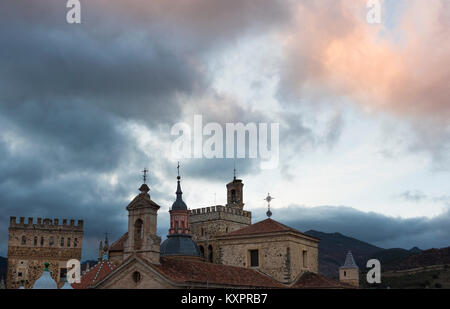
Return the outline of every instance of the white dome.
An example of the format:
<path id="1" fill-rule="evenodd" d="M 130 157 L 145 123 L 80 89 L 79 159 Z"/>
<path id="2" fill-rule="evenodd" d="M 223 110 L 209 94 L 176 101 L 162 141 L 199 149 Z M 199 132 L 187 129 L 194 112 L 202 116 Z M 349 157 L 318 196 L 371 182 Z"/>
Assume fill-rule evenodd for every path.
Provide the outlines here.
<path id="1" fill-rule="evenodd" d="M 73 289 L 69 283 L 68 284 L 67 279 L 65 283 L 61 288 L 62 289 Z"/>
<path id="2" fill-rule="evenodd" d="M 41 276 L 35 283 L 33 287 L 33 289 L 57 289 L 57 284 L 53 278 L 52 278 L 48 269 L 48 264 L 46 264 L 46 267 L 43 272 Z"/>

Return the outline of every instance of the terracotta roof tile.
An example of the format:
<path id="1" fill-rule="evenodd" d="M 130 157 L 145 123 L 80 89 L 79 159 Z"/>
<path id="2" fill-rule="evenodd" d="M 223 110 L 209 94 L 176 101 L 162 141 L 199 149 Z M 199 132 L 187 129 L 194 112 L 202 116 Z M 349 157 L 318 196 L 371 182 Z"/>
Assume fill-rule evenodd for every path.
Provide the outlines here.
<path id="1" fill-rule="evenodd" d="M 109 251 L 123 251 L 124 249 L 124 243 L 128 237 L 128 232 L 127 232 L 123 235 L 116 241 L 110 246 Z"/>
<path id="2" fill-rule="evenodd" d="M 304 235 L 310 238 L 317 239 L 317 238 L 307 235 L 297 230 L 287 226 L 279 222 L 269 218 L 264 220 L 248 226 L 221 236 L 221 237 L 234 236 L 248 235 L 259 234 L 271 233 L 280 232 L 292 232 Z"/>
<path id="3" fill-rule="evenodd" d="M 98 263 L 92 268 L 83 275 L 80 280 L 82 282 L 78 283 L 74 283 L 70 285 L 75 289 L 86 289 L 98 282 L 107 275 L 115 269 L 116 267 L 108 261 L 100 261 L 102 262 Z"/>
<path id="4" fill-rule="evenodd" d="M 180 257 L 162 257 L 160 265 L 153 264 L 142 258 L 142 260 L 173 282 L 184 284 L 195 283 L 217 285 L 225 286 L 248 287 L 277 288 L 286 287 L 277 281 L 255 270 L 247 268 L 210 263 L 184 259 Z"/>
<path id="5" fill-rule="evenodd" d="M 342 283 L 330 278 L 313 273 L 310 272 L 302 274 L 299 278 L 294 284 L 290 286 L 291 288 L 304 289 L 342 289 L 357 288 L 352 286 Z"/>

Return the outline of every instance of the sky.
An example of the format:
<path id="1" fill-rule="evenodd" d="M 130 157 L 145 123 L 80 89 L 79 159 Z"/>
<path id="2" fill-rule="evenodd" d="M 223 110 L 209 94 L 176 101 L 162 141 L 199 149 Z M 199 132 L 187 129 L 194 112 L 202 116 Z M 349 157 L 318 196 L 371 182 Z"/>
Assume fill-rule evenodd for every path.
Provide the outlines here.
<path id="1" fill-rule="evenodd" d="M 271 204 L 274 219 L 304 231 L 338 232 L 385 248 L 418 246 L 423 249 L 450 246 L 450 86 L 450 2 L 445 0 L 381 0 L 382 23 L 372 24 L 367 21 L 367 1 L 245 0 L 234 1 L 186 0 L 173 1 L 115 0 L 81 1 L 81 24 L 67 24 L 65 1 L 45 0 L 38 1 L 4 0 L 0 5 L 0 256 L 6 256 L 9 216 L 84 219 L 83 258 L 95 258 L 98 244 L 106 231 L 114 241 L 127 230 L 126 206 L 138 192 L 144 167 L 149 170 L 148 182 L 152 199 L 161 206 L 158 216 L 158 234 L 164 238 L 169 226 L 169 208 L 175 199 L 177 159 L 171 150 L 175 138 L 170 130 L 178 122 L 193 123 L 194 115 L 202 115 L 204 123 L 279 123 L 279 165 L 272 169 L 261 169 L 260 159 L 183 158 L 180 162 L 184 200 L 190 209 L 226 203 L 226 183 L 233 179 L 233 166 L 244 183 L 245 209 L 253 212 L 253 223 L 264 219 L 267 206 L 264 199 L 268 192 L 275 198 Z"/>

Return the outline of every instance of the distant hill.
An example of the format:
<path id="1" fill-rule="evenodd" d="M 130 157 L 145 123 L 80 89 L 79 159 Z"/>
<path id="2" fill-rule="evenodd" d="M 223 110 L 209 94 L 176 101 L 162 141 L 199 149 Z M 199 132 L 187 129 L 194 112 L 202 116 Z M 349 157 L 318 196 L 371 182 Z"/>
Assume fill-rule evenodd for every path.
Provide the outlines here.
<path id="1" fill-rule="evenodd" d="M 360 268 L 365 267 L 368 259 L 376 254 L 386 250 L 351 237 L 349 237 L 339 233 L 328 233 L 312 230 L 306 232 L 305 234 L 321 239 L 319 246 L 319 273 L 326 276 L 336 278 L 338 277 L 338 270 L 344 263 L 347 252 L 350 250 L 354 257 L 356 262 Z"/>
<path id="2" fill-rule="evenodd" d="M 338 277 L 338 268 L 343 265 L 347 252 L 351 251 L 359 267 L 361 272 L 365 272 L 366 268 L 366 264 L 369 259 L 378 259 L 381 263 L 382 267 L 382 271 L 387 270 L 412 268 L 413 265 L 425 266 L 424 263 L 428 263 L 428 265 L 433 265 L 437 262 L 444 259 L 445 254 L 440 255 L 433 251 L 434 253 L 429 252 L 430 250 L 423 251 L 417 247 L 414 247 L 409 250 L 398 248 L 384 249 L 354 238 L 346 236 L 340 233 L 327 233 L 311 230 L 304 233 L 320 239 L 319 248 L 319 273 L 326 276 L 334 278 Z"/>
<path id="3" fill-rule="evenodd" d="M 419 253 L 423 251 L 423 250 L 417 247 L 414 247 L 409 250 L 411 253 Z"/>
<path id="4" fill-rule="evenodd" d="M 89 267 L 91 268 L 96 265 L 98 261 L 96 260 L 85 260 L 87 261 L 82 261 L 80 267 L 81 265 L 81 271 L 85 271 L 86 269 L 87 263 L 89 263 Z"/>
<path id="5" fill-rule="evenodd" d="M 377 252 L 369 257 L 372 259 L 378 259 L 382 265 L 382 269 L 384 269 L 386 264 L 391 263 L 395 263 L 395 261 L 400 260 L 414 254 L 414 253 L 409 250 L 404 249 L 400 248 L 392 248 L 390 249 L 385 249 L 378 252 Z"/>
<path id="6" fill-rule="evenodd" d="M 434 265 L 450 265 L 450 247 L 445 248 L 437 249 L 432 249 L 421 251 L 417 253 L 412 253 L 409 255 L 404 257 L 391 260 L 387 262 L 383 265 L 383 270 L 402 270 Z"/>

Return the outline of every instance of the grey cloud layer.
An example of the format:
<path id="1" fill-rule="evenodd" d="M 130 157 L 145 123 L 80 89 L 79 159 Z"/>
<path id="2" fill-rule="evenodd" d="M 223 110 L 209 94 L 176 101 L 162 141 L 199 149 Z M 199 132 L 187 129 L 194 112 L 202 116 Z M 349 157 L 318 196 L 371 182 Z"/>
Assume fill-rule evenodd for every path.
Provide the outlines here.
<path id="1" fill-rule="evenodd" d="M 350 207 L 338 206 L 319 206 L 311 208 L 297 205 L 292 205 L 286 208 L 273 209 L 274 218 L 283 222 L 302 231 L 306 231 L 312 229 L 329 233 L 339 232 L 345 235 L 386 248 L 399 247 L 407 249 L 417 246 L 423 249 L 447 247 L 450 246 L 450 208 L 440 215 L 432 218 L 418 217 L 405 219 L 401 218 L 389 217 L 379 213 L 371 212 L 363 212 Z M 264 218 L 263 210 L 259 210 L 254 213 L 255 219 L 260 219 Z"/>
<path id="2" fill-rule="evenodd" d="M 257 0 L 226 1 L 190 0 L 174 5 L 170 1 L 118 0 L 83 1 L 81 25 L 68 25 L 65 21 L 65 1 L 44 1 L 8 0 L 0 2 L 0 174 L 0 253 L 6 254 L 8 216 L 71 217 L 86 221 L 86 249 L 89 255 L 96 250 L 96 241 L 106 231 L 117 237 L 126 229 L 125 207 L 140 181 L 137 171 L 152 164 L 152 160 L 136 146 L 136 141 L 124 127 L 129 122 L 139 123 L 149 128 L 152 134 L 158 134 L 158 126 L 180 121 L 185 107 L 178 98 L 187 98 L 196 103 L 193 110 L 205 114 L 205 121 L 260 122 L 280 121 L 284 130 L 281 143 L 297 149 L 299 145 L 334 144 L 342 124 L 339 117 L 331 121 L 329 133 L 319 139 L 303 122 L 300 114 L 287 112 L 271 118 L 244 108 L 229 98 L 216 98 L 210 86 L 212 76 L 204 64 L 220 49 L 231 48 L 238 39 L 269 32 L 274 28 L 287 26 L 292 21 L 291 1 Z M 186 175 L 222 181 L 231 177 L 232 160 L 194 160 L 183 167 Z M 158 166 L 164 171 L 161 178 L 151 174 L 150 183 L 151 188 L 174 178 L 165 178 L 175 172 L 169 161 Z M 238 160 L 238 173 L 256 172 L 255 161 Z M 162 212 L 159 230 L 161 236 L 166 234 L 167 213 Z M 339 231 L 342 226 L 335 225 L 324 211 L 325 227 Z M 155 200 L 170 200 L 173 196 L 154 190 Z M 116 174 L 119 183 L 114 186 L 110 185 L 111 174 Z M 378 221 L 403 225 L 402 221 L 384 220 Z M 283 162 L 297 155 L 297 151 L 287 155 Z M 418 226 L 432 228 L 419 219 Z M 445 218 L 433 222 L 440 226 Z M 220 111 L 219 106 L 228 106 Z M 201 100 L 205 96 L 212 100 Z"/>
<path id="3" fill-rule="evenodd" d="M 138 171 L 153 164 L 151 159 L 136 146 L 137 142 L 124 127 L 129 122 L 140 123 L 150 129 L 152 134 L 159 134 L 158 125 L 173 124 L 181 119 L 183 107 L 176 97 L 196 97 L 209 90 L 210 74 L 205 68 L 207 57 L 217 49 L 231 44 L 252 31 L 263 31 L 278 23 L 284 23 L 288 14 L 287 8 L 272 0 L 263 2 L 243 1 L 233 2 L 187 1 L 175 6 L 165 1 L 91 1 L 82 3 L 83 24 L 70 26 L 65 22 L 66 2 L 9 0 L 0 3 L 0 141 L 0 239 L 2 255 L 6 255 L 8 216 L 25 216 L 85 219 L 86 251 L 88 255 L 96 251 L 96 240 L 106 231 L 117 237 L 126 230 L 126 216 L 124 208 L 140 182 Z M 198 177 L 211 178 L 231 171 L 226 160 L 215 166 L 194 161 L 186 166 L 186 172 Z M 157 187 L 166 180 L 151 173 L 150 187 Z M 174 167 L 164 161 L 159 167 L 165 175 L 174 173 Z M 151 192 L 156 201 L 171 199 L 165 193 L 157 190 Z M 108 183 L 115 174 L 119 183 L 113 186 Z M 250 164 L 242 164 L 241 172 L 247 171 Z M 163 213 L 160 222 L 168 215 Z"/>

